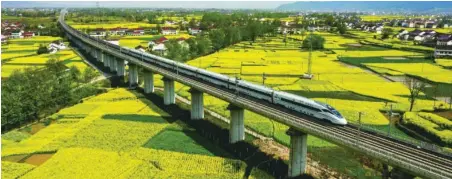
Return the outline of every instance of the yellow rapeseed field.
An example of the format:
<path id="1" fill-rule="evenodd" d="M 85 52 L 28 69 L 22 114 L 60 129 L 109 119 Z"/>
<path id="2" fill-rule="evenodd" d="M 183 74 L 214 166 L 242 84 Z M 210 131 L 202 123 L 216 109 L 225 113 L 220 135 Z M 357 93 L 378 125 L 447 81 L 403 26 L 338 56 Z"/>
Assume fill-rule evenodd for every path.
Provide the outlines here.
<path id="1" fill-rule="evenodd" d="M 441 66 L 451 68 L 452 66 L 452 59 L 435 59 L 436 63 Z"/>
<path id="2" fill-rule="evenodd" d="M 365 65 L 373 67 L 377 67 L 389 69 L 394 71 L 398 71 L 407 74 L 427 79 L 431 81 L 436 82 L 447 83 L 452 84 L 452 71 L 450 70 L 444 69 L 436 65 L 435 65 L 428 63 L 408 63 L 410 64 L 402 63 L 368 63 L 370 64 L 365 64 Z"/>
<path id="3" fill-rule="evenodd" d="M 33 165 L 22 163 L 17 163 L 5 161 L 3 161 L 1 162 L 2 168 L 1 173 L 3 179 L 13 179 L 21 177 L 24 174 L 35 168 L 35 166 Z"/>
<path id="4" fill-rule="evenodd" d="M 6 156 L 57 151 L 50 159 L 40 166 L 30 168 L 26 166 L 13 166 L 6 164 L 5 173 L 13 178 L 20 175 L 24 178 L 59 178 L 63 177 L 78 178 L 163 178 L 171 177 L 202 178 L 241 178 L 245 172 L 246 164 L 238 160 L 212 156 L 176 152 L 152 149 L 143 147 L 148 141 L 171 125 L 162 118 L 169 115 L 160 110 L 153 104 L 141 95 L 119 88 L 97 96 L 85 98 L 82 103 L 63 109 L 49 118 L 57 119 L 56 122 L 38 132 L 30 137 L 18 142 L 7 140 L 2 140 L 2 157 Z M 256 171 L 253 175 L 266 176 Z"/>
<path id="5" fill-rule="evenodd" d="M 125 23 L 107 24 L 88 24 L 90 25 L 82 24 L 71 24 L 72 27 L 79 30 L 84 29 L 95 29 L 99 28 L 110 29 L 119 27 L 123 28 L 127 28 L 131 29 L 136 28 L 154 28 L 158 25 L 154 24 L 151 24 L 142 22 L 143 23 Z M 179 27 L 176 25 L 165 25 L 161 27 Z"/>

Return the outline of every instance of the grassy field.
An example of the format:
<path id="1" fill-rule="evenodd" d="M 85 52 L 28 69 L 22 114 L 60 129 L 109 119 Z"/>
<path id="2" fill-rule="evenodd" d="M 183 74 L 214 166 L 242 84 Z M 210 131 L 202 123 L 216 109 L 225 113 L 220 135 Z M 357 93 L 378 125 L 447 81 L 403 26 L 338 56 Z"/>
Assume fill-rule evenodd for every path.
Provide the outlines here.
<path id="1" fill-rule="evenodd" d="M 22 176 L 21 178 L 59 178 L 63 177 L 80 178 L 216 178 L 242 178 L 245 171 L 246 164 L 238 160 L 230 159 L 228 154 L 220 148 L 201 137 L 190 128 L 177 121 L 169 120 L 171 116 L 137 93 L 121 89 L 115 89 L 101 95 L 84 99 L 83 102 L 72 107 L 66 108 L 51 116 L 53 120 L 51 124 L 32 135 L 28 133 L 29 129 L 25 128 L 7 133 L 2 136 L 2 175 L 11 178 Z M 16 158 L 21 156 L 28 157 L 38 156 L 42 153 L 51 153 L 51 157 L 35 165 L 28 165 L 26 160 Z M 257 175 L 267 176 L 258 171 Z M 218 156 L 219 152 L 224 156 Z"/>

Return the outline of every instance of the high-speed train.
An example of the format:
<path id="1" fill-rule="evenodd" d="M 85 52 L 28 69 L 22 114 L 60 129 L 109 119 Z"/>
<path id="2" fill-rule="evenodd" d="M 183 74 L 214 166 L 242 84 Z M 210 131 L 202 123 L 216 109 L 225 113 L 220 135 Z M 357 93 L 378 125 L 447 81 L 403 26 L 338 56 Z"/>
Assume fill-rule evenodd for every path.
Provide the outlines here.
<path id="1" fill-rule="evenodd" d="M 280 91 L 276 91 L 270 88 L 258 85 L 236 78 L 232 78 L 225 75 L 219 74 L 184 64 L 158 56 L 133 49 L 125 48 L 88 35 L 80 32 L 65 24 L 60 18 L 62 26 L 70 31 L 86 38 L 89 38 L 110 48 L 117 50 L 123 53 L 165 69 L 199 80 L 234 91 L 238 95 L 244 95 L 282 106 L 286 108 L 312 117 L 339 125 L 346 125 L 347 123 L 346 119 L 335 109 L 332 106 L 300 96 Z"/>

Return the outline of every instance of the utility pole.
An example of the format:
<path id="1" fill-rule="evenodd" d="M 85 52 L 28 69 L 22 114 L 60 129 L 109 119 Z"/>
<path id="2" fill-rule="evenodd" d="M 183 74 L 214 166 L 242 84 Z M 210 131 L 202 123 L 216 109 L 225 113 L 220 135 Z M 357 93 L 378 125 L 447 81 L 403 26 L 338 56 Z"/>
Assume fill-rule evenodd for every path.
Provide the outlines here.
<path id="1" fill-rule="evenodd" d="M 265 81 L 267 78 L 265 72 L 264 72 L 262 76 L 262 84 L 265 85 Z"/>
<path id="2" fill-rule="evenodd" d="M 310 49 L 308 59 L 308 72 L 307 70 L 308 75 L 311 75 L 312 58 L 312 34 L 313 34 L 311 29 L 310 33 L 310 37 L 309 35 L 310 41 Z"/>
<path id="3" fill-rule="evenodd" d="M 361 122 L 362 112 L 359 112 L 359 114 L 358 118 L 359 116 L 358 121 L 358 131 L 357 144 L 359 143 L 361 130 Z"/>
<path id="4" fill-rule="evenodd" d="M 390 136 L 391 127 L 392 119 L 392 108 L 393 104 L 390 104 L 389 120 L 388 132 L 388 136 Z"/>

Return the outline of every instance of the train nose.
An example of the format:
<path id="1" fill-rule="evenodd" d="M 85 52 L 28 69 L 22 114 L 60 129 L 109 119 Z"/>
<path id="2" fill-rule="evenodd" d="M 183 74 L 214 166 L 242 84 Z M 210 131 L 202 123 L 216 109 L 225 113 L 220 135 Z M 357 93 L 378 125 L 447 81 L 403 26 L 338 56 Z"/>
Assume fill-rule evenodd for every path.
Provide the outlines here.
<path id="1" fill-rule="evenodd" d="M 347 125 L 347 120 L 344 118 L 342 118 L 342 119 L 338 121 L 340 125 Z"/>

